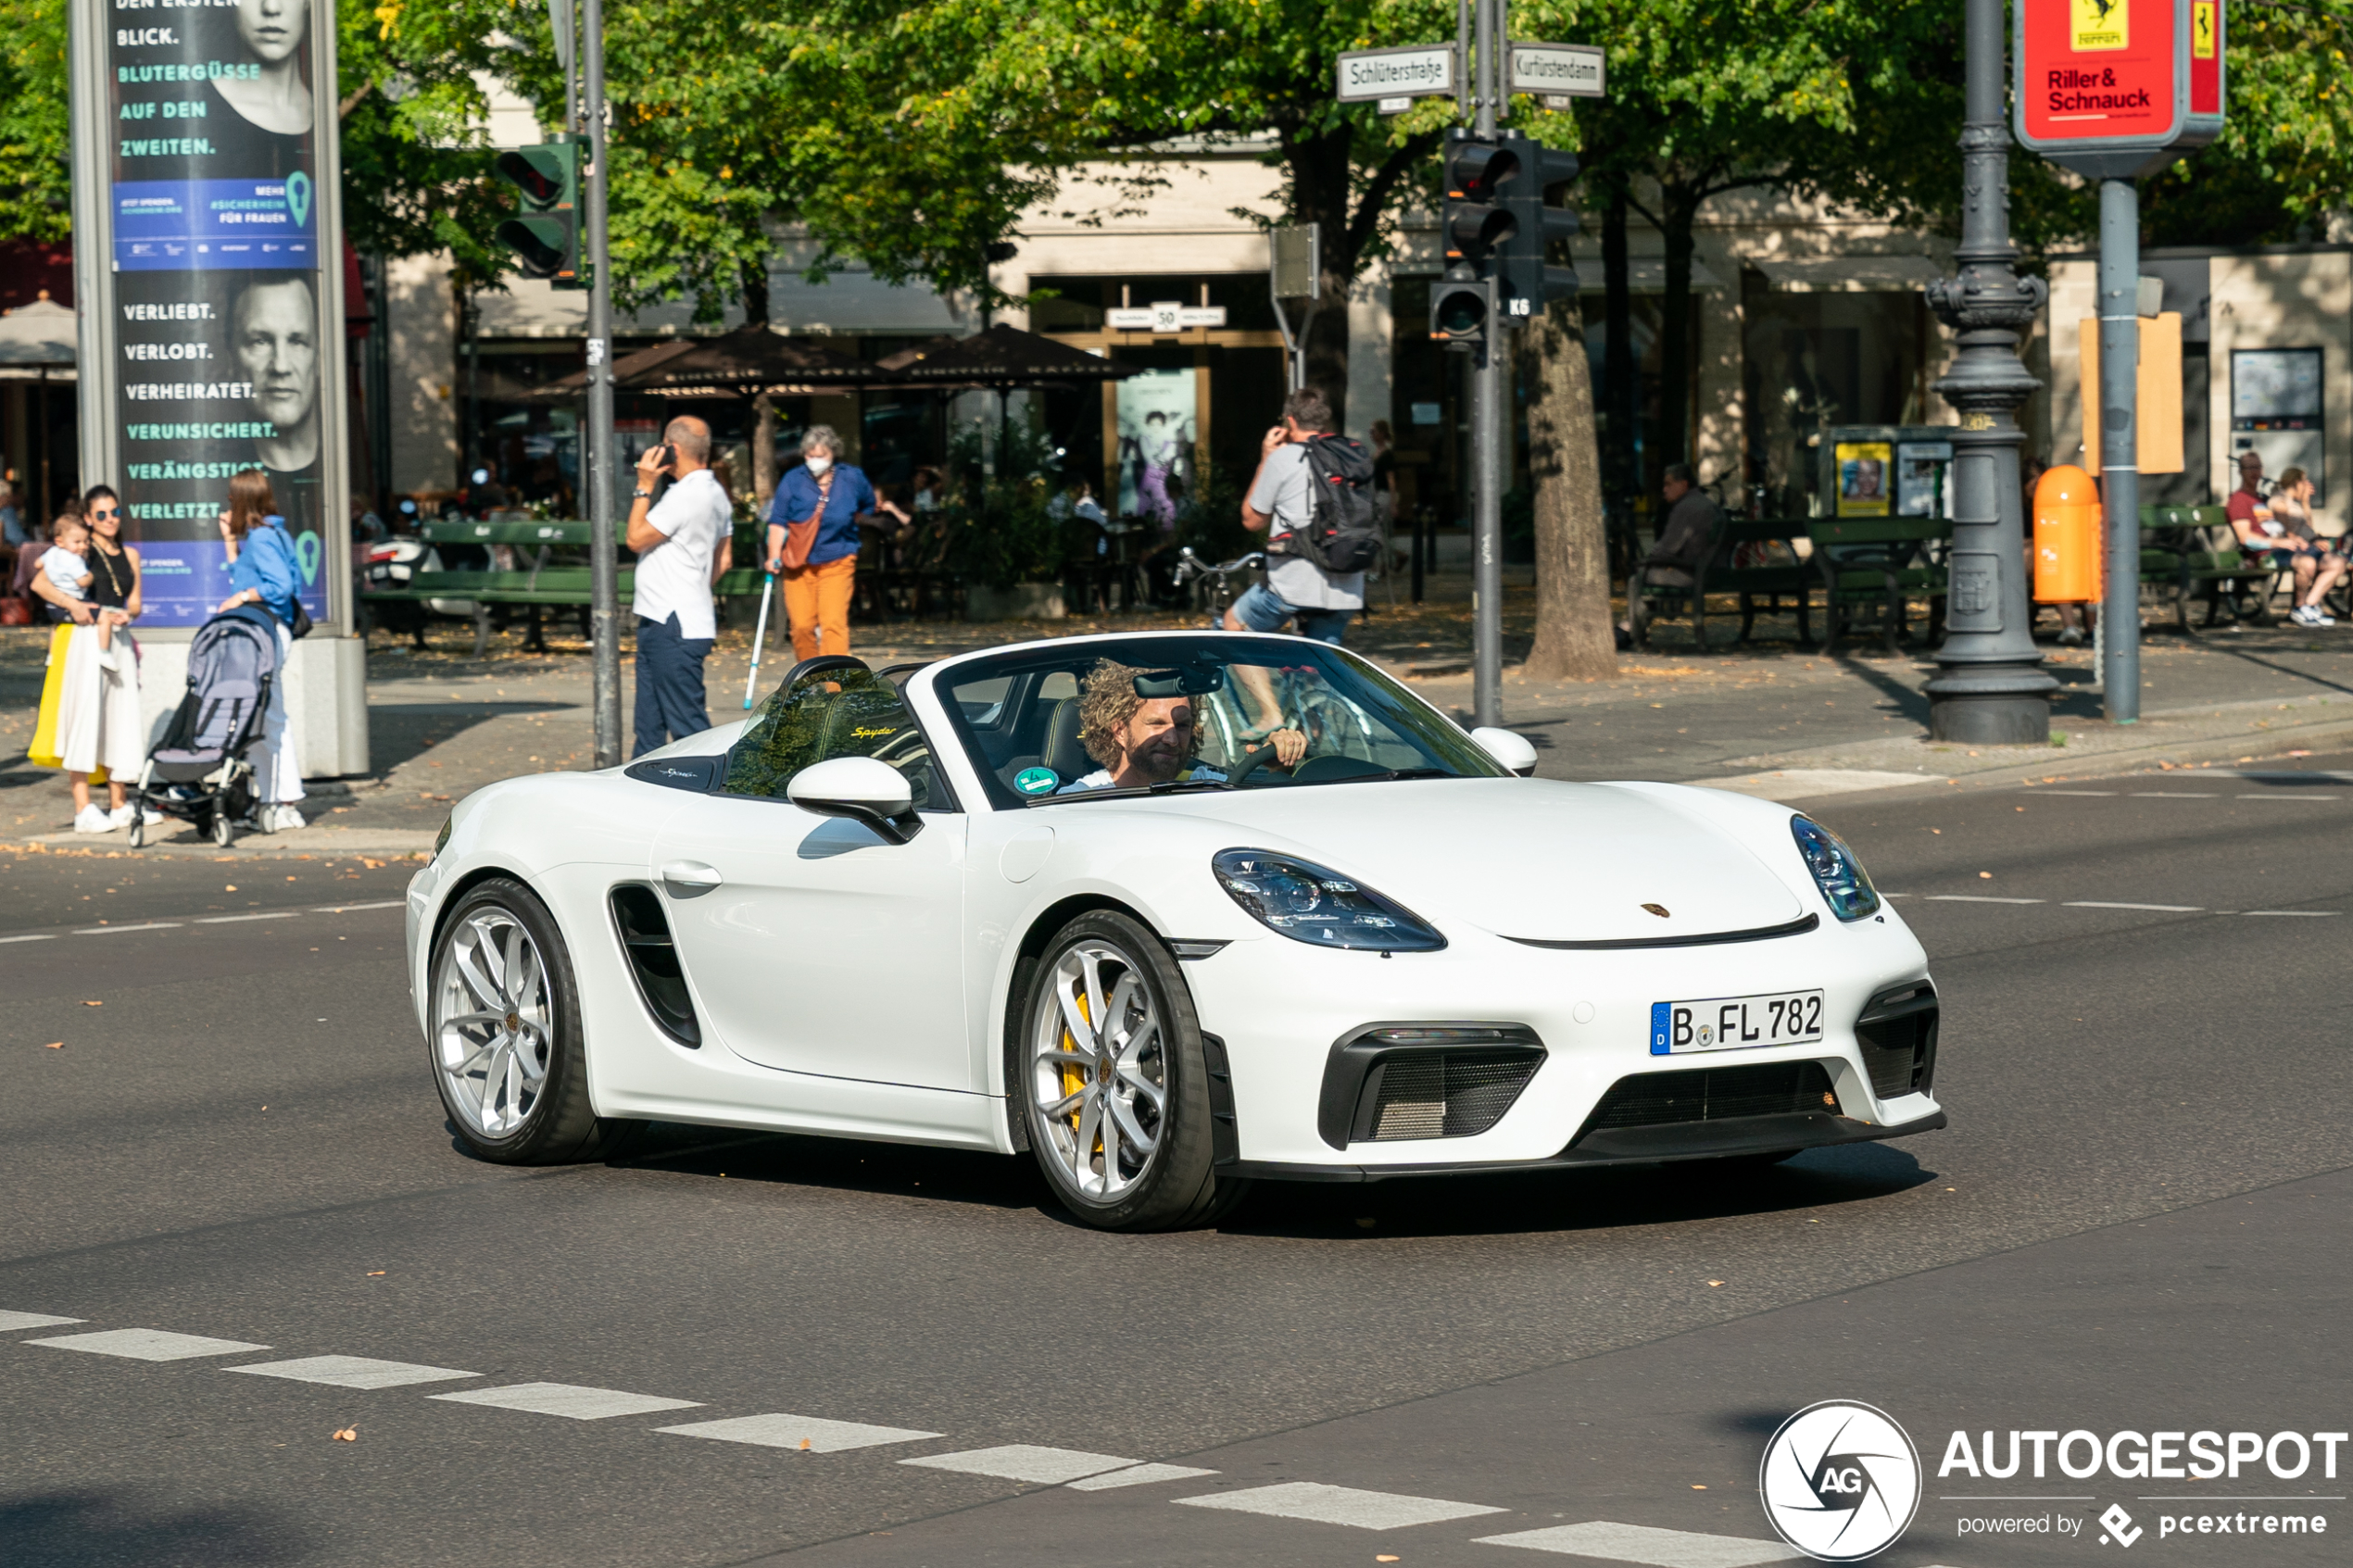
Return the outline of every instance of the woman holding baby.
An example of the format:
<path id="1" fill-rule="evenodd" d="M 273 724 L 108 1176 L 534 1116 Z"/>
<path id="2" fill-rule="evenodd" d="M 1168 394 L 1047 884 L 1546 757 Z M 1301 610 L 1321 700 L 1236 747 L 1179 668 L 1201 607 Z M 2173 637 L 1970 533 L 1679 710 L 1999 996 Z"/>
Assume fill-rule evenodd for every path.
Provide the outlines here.
<path id="1" fill-rule="evenodd" d="M 31 586 L 61 622 L 53 647 L 31 756 L 36 762 L 64 768 L 72 789 L 76 833 L 102 833 L 128 826 L 133 808 L 126 803 L 125 780 L 138 776 L 145 759 L 136 643 L 128 630 L 142 609 L 139 554 L 122 541 L 122 503 L 113 488 L 101 484 L 85 493 L 82 514 L 61 517 Z M 90 796 L 94 778 L 107 784 L 110 809 L 96 807 Z"/>

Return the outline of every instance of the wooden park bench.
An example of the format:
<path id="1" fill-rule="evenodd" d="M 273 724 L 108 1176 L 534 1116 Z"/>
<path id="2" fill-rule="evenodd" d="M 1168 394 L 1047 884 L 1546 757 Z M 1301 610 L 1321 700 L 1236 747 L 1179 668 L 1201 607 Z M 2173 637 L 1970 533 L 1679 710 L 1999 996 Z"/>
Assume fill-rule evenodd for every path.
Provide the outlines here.
<path id="1" fill-rule="evenodd" d="M 2213 627 L 2226 604 L 2234 619 L 2259 625 L 2270 621 L 2268 607 L 2282 574 L 2269 566 L 2250 563 L 2241 551 L 2223 506 L 2150 506 L 2141 507 L 2141 584 L 2171 596 L 2179 630 L 2195 637 L 2188 608 L 2194 596 L 2206 600 L 2205 627 Z"/>
<path id="2" fill-rule="evenodd" d="M 1949 519 L 1891 517 L 1810 520 L 1806 530 L 1813 542 L 1815 567 L 1826 590 L 1825 653 L 1865 609 L 1879 611 L 1887 649 L 1893 653 L 1908 629 L 1908 608 L 1911 598 L 1925 598 L 1929 605 L 1928 636 L 1932 640 L 1941 625 L 1949 576 L 1937 546 L 1949 543 L 1954 526 Z"/>
<path id="3" fill-rule="evenodd" d="M 1767 613 L 1781 613 L 1784 595 L 1793 601 L 1800 642 L 1810 642 L 1810 598 L 1818 578 L 1795 550 L 1795 541 L 1807 533 L 1806 521 L 1724 518 L 1718 524 L 1706 558 L 1693 573 L 1691 586 L 1654 583 L 1638 561 L 1629 592 L 1629 622 L 1634 645 L 1647 647 L 1649 624 L 1661 614 L 1689 613 L 1693 621 L 1695 643 L 1705 649 L 1708 594 L 1737 594 L 1742 624 L 1737 642 L 1748 642 L 1763 598 Z M 1737 564 L 1743 547 L 1780 546 L 1787 559 L 1755 565 Z"/>

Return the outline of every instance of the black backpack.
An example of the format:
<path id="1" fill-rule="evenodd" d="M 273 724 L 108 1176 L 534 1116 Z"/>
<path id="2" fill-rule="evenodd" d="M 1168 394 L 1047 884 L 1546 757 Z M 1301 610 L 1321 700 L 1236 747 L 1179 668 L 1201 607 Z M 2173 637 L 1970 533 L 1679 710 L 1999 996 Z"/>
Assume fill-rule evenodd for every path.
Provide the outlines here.
<path id="1" fill-rule="evenodd" d="M 1358 441 L 1338 434 L 1317 434 L 1303 443 L 1312 487 L 1310 522 L 1289 534 L 1291 549 L 1329 572 L 1344 574 L 1362 571 L 1378 559 L 1382 548 L 1374 494 L 1368 483 L 1374 472 L 1371 459 Z"/>

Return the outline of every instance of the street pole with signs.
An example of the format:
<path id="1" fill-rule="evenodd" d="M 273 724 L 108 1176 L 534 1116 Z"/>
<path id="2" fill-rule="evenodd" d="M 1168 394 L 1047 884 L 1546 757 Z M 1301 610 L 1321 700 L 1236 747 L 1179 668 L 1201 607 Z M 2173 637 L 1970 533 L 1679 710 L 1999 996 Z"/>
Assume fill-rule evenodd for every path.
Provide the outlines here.
<path id="1" fill-rule="evenodd" d="M 1320 225 L 1310 224 L 1277 227 L 1269 232 L 1269 282 L 1272 304 L 1286 348 L 1287 390 L 1296 392 L 1305 385 L 1308 335 L 1320 296 Z M 1299 324 L 1294 331 L 1285 308 L 1285 300 L 1302 301 Z"/>
<path id="2" fill-rule="evenodd" d="M 2073 0 L 2017 0 L 2015 127 L 2020 144 L 2100 185 L 2100 255 L 2097 272 L 2099 387 L 2085 390 L 2086 419 L 2095 420 L 2106 531 L 2106 585 L 2101 620 L 2101 676 L 2107 717 L 2117 723 L 2137 722 L 2140 709 L 2139 622 L 2140 546 L 2138 391 L 2141 327 L 2137 178 L 2214 139 L 2222 129 L 2225 89 L 2223 0 L 2117 0 L 2104 7 Z"/>
<path id="3" fill-rule="evenodd" d="M 587 333 L 587 424 L 583 454 L 592 544 L 591 612 L 594 761 L 599 770 L 618 766 L 623 759 L 617 581 L 619 540 L 614 511 L 613 392 L 610 365 L 611 297 L 608 214 L 609 182 L 601 0 L 582 0 L 583 96 L 588 162 L 583 185 L 586 214 L 585 251 L 591 277 Z"/>

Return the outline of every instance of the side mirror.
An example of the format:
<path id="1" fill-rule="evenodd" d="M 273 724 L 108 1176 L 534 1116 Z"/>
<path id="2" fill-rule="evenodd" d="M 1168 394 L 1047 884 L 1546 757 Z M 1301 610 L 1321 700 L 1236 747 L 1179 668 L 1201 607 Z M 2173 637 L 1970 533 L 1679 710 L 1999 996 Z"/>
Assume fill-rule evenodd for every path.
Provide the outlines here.
<path id="1" fill-rule="evenodd" d="M 921 816 L 912 809 L 911 784 L 898 771 L 874 758 L 844 757 L 815 764 L 795 774 L 787 787 L 787 797 L 794 804 L 812 812 L 861 821 L 890 843 L 905 844 L 922 829 Z"/>
<path id="2" fill-rule="evenodd" d="M 1481 727 L 1470 731 L 1471 738 L 1494 759 L 1518 776 L 1527 777 L 1533 774 L 1538 759 L 1536 749 L 1529 740 L 1515 733 L 1496 727 Z"/>

